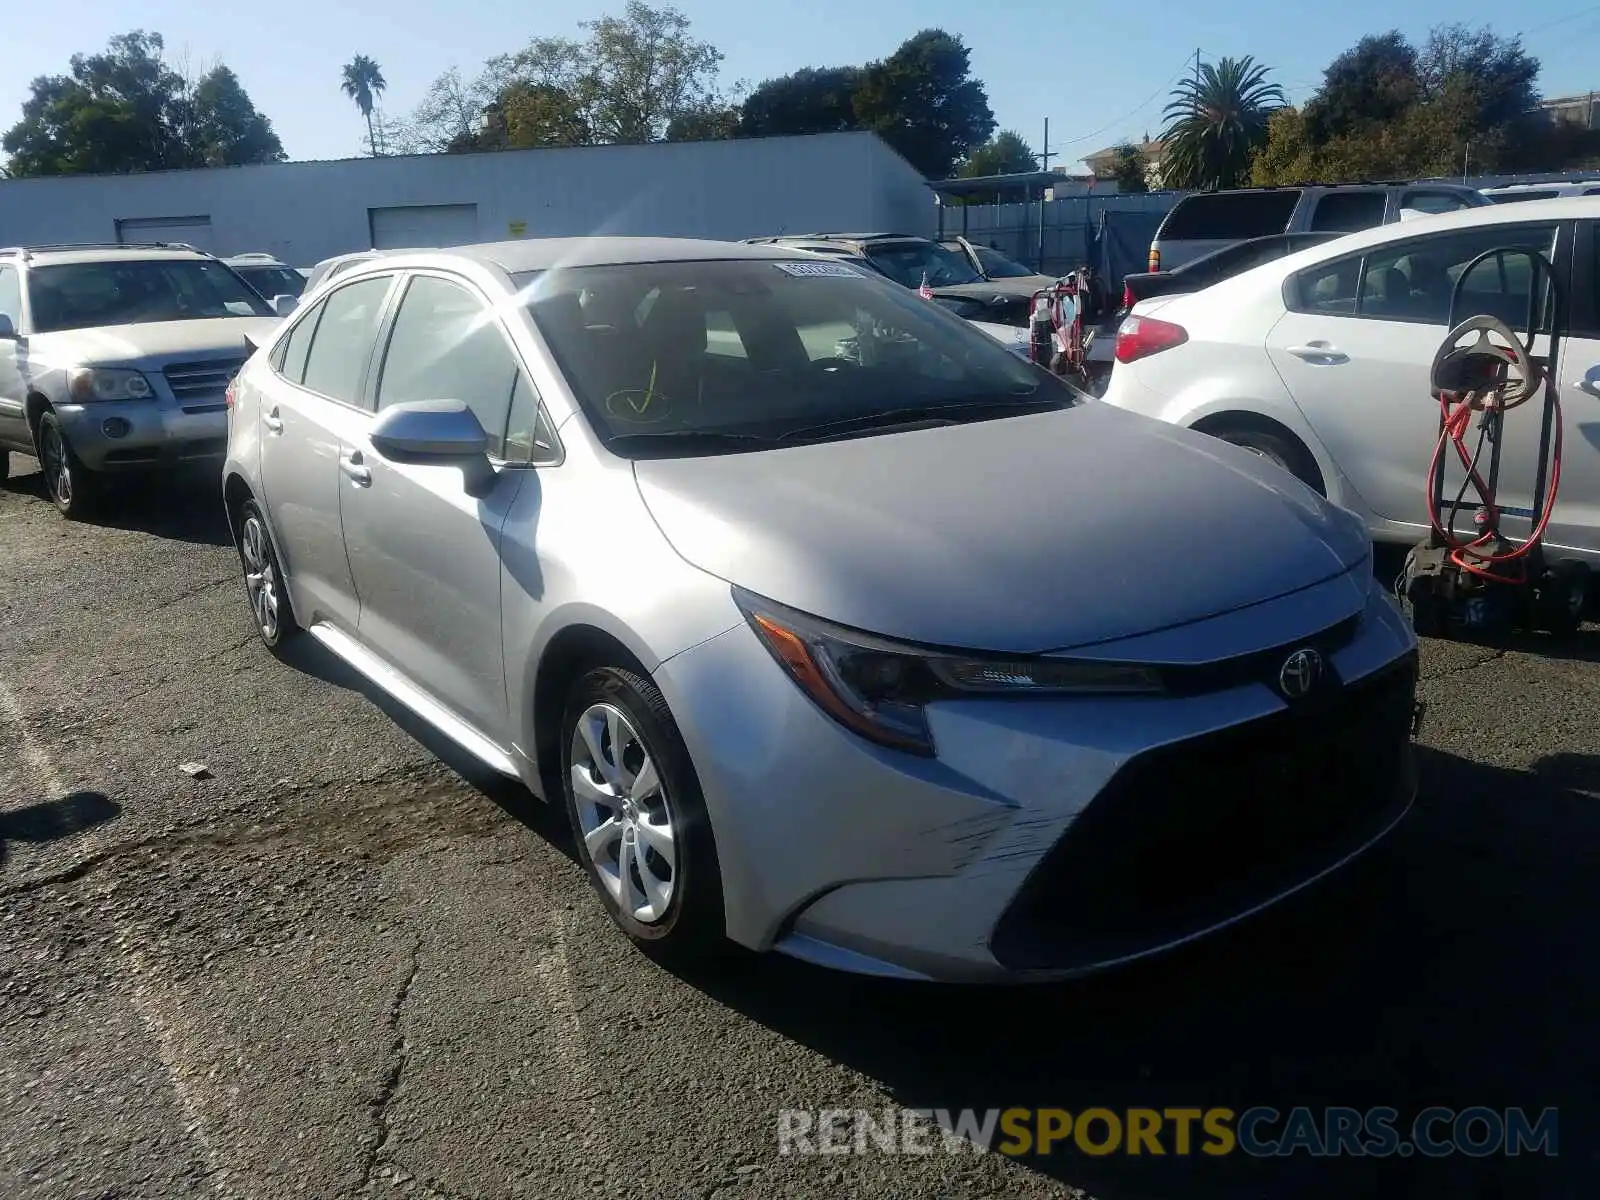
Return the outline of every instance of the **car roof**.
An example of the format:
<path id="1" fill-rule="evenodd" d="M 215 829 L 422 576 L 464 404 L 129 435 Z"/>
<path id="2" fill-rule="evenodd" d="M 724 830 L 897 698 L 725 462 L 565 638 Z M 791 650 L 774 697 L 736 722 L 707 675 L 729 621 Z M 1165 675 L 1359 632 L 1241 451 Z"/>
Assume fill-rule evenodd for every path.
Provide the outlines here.
<path id="1" fill-rule="evenodd" d="M 604 266 L 663 262 L 741 259 L 758 260 L 794 259 L 797 255 L 795 248 L 771 244 L 755 244 L 684 238 L 602 236 L 519 240 L 442 248 L 384 252 L 382 257 L 386 266 L 424 265 L 465 258 L 498 268 L 510 275 L 562 267 Z"/>
<path id="2" fill-rule="evenodd" d="M 25 246 L 0 249 L 0 257 L 21 256 L 31 265 L 40 265 L 116 261 L 184 260 L 211 260 L 213 256 L 197 249 L 173 245 L 149 246 L 125 245 L 44 245 L 31 247 Z"/>

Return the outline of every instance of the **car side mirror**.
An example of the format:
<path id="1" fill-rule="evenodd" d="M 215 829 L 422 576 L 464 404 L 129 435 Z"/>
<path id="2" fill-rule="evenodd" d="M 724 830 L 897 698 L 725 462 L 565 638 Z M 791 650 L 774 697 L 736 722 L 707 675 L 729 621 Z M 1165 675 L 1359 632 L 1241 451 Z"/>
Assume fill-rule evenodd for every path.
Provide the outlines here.
<path id="1" fill-rule="evenodd" d="M 491 445 L 490 439 L 470 407 L 458 400 L 403 402 L 381 411 L 371 429 L 369 439 L 375 451 L 383 457 L 398 463 L 461 466 L 468 495 L 482 496 L 497 476 L 488 456 Z"/>
<path id="2" fill-rule="evenodd" d="M 282 318 L 288 317 L 298 306 L 298 298 L 289 294 L 280 294 L 273 297 L 271 306 L 276 315 Z"/>
<path id="3" fill-rule="evenodd" d="M 8 314 L 0 313 L 0 340 L 18 340 L 19 336 L 12 318 Z"/>

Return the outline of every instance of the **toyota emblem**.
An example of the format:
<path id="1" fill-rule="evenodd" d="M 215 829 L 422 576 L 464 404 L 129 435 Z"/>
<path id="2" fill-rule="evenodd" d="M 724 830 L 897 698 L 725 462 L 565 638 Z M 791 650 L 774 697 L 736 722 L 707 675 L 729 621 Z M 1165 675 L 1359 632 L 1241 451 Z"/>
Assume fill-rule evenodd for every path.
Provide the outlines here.
<path id="1" fill-rule="evenodd" d="M 1314 649 L 1304 648 L 1291 653 L 1284 662 L 1279 672 L 1279 688 L 1288 699 L 1301 699 L 1311 692 L 1321 677 L 1323 665 L 1322 655 Z"/>

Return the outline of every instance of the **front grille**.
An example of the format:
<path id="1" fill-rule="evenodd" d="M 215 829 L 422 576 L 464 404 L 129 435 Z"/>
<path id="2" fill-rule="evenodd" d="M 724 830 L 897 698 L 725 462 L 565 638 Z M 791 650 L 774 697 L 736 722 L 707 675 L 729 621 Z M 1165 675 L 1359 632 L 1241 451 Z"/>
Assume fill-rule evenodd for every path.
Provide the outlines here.
<path id="1" fill-rule="evenodd" d="M 1113 959 L 1206 928 L 1259 904 L 1332 864 L 1380 831 L 1409 802 L 1413 708 L 1417 668 L 1414 654 L 1373 676 L 1339 687 L 1315 706 L 1299 707 L 1137 756 L 1122 768 L 1035 868 L 993 932 L 990 949 L 1000 962 L 1015 969 L 1058 969 Z"/>
<path id="2" fill-rule="evenodd" d="M 225 393 L 228 383 L 244 364 L 242 357 L 198 362 L 176 363 L 166 366 L 163 373 L 174 396 L 185 412 L 203 412 L 225 409 Z"/>

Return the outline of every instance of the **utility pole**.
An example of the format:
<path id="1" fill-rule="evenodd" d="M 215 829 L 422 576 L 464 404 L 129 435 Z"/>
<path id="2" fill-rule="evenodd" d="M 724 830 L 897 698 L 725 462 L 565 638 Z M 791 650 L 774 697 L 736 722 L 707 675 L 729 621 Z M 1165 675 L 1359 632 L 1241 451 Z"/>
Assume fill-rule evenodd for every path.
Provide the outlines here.
<path id="1" fill-rule="evenodd" d="M 1046 188 L 1041 184 L 1039 191 L 1039 221 L 1037 251 L 1037 269 L 1042 275 L 1044 272 L 1046 206 L 1044 197 Z M 1044 117 L 1044 141 L 1039 155 L 1041 171 L 1048 171 L 1050 158 L 1055 156 L 1049 151 L 1049 117 Z"/>
<path id="2" fill-rule="evenodd" d="M 1038 155 L 1041 171 L 1050 171 L 1049 163 L 1051 158 L 1056 157 L 1055 153 L 1049 151 L 1049 117 L 1044 117 L 1044 138 L 1041 151 Z"/>

